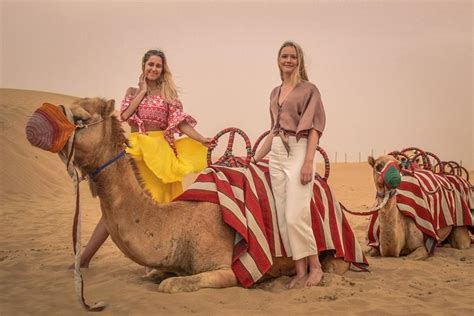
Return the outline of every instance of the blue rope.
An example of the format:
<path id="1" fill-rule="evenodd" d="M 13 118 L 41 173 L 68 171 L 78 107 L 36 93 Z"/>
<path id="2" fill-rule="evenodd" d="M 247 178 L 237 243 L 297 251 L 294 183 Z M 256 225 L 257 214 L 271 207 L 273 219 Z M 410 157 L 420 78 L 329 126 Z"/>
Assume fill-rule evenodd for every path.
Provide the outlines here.
<path id="1" fill-rule="evenodd" d="M 104 169 L 119 159 L 125 156 L 126 152 L 124 151 L 121 152 L 121 153 L 104 164 L 99 167 L 95 170 L 93 172 L 89 173 L 89 178 L 93 178 L 94 177 Z"/>

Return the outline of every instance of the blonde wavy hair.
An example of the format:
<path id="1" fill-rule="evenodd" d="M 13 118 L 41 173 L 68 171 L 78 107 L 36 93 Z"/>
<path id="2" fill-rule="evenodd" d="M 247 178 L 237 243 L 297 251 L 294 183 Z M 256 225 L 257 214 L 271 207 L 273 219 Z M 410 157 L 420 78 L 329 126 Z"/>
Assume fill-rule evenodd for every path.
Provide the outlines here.
<path id="1" fill-rule="evenodd" d="M 160 88 L 160 93 L 163 98 L 168 101 L 171 101 L 178 98 L 178 90 L 175 84 L 167 62 L 167 59 L 163 51 L 159 50 L 148 50 L 144 55 L 142 59 L 142 70 L 144 70 L 146 63 L 151 56 L 157 56 L 162 59 L 163 67 L 162 72 L 160 76 L 157 80 L 158 87 Z"/>
<path id="2" fill-rule="evenodd" d="M 296 43 L 292 41 L 285 41 L 281 46 L 278 52 L 277 59 L 277 63 L 279 68 L 281 81 L 283 81 L 283 74 L 280 65 L 279 60 L 281 52 L 285 47 L 294 47 L 296 52 L 297 58 L 298 63 L 296 68 L 293 72 L 291 76 L 290 82 L 293 86 L 303 81 L 308 81 L 307 73 L 305 67 L 304 56 L 302 48 Z"/>

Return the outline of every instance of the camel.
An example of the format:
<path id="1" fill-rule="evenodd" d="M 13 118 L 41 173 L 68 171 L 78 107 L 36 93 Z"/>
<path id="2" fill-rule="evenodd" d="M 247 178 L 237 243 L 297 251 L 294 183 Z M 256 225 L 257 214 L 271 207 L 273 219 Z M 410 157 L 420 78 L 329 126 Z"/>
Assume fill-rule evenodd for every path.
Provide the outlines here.
<path id="1" fill-rule="evenodd" d="M 427 258 L 429 254 L 425 246 L 424 237 L 422 232 L 416 225 L 414 220 L 410 217 L 403 215 L 400 211 L 397 205 L 396 195 L 395 193 L 379 211 L 379 227 L 380 231 L 378 248 L 371 248 L 367 253 L 371 256 L 388 256 L 397 257 L 405 255 L 413 259 L 422 259 Z M 466 249 L 470 247 L 471 241 L 467 226 L 448 226 L 438 229 L 437 233 L 440 242 L 447 240 L 453 248 L 462 249 Z M 373 176 L 377 192 L 377 196 L 385 196 L 387 188 L 381 177 L 380 172 L 387 163 L 393 161 L 399 164 L 398 160 L 392 156 L 388 155 L 384 155 L 374 159 L 372 156 L 368 157 L 368 163 L 373 169 Z"/>
<path id="2" fill-rule="evenodd" d="M 132 159 L 126 155 L 106 168 L 89 181 L 92 194 L 99 197 L 102 213 L 112 240 L 125 255 L 138 264 L 156 269 L 161 282 L 157 291 L 170 293 L 195 291 L 204 288 L 221 288 L 237 286 L 238 282 L 231 268 L 231 262 L 235 232 L 223 220 L 219 205 L 207 202 L 192 202 L 178 201 L 165 204 L 156 204 L 143 186 Z M 97 98 L 77 100 L 70 108 L 76 122 L 80 120 L 90 127 L 76 130 L 75 141 L 74 165 L 84 174 L 88 174 L 114 157 L 124 150 L 127 141 L 120 123 L 114 113 L 114 101 Z M 274 264 L 262 279 L 294 275 L 295 271 L 293 261 L 289 258 L 273 258 Z M 322 260 L 323 270 L 330 270 L 341 274 L 348 270 L 349 263 L 329 255 L 327 260 Z M 59 153 L 65 156 L 66 147 Z"/>

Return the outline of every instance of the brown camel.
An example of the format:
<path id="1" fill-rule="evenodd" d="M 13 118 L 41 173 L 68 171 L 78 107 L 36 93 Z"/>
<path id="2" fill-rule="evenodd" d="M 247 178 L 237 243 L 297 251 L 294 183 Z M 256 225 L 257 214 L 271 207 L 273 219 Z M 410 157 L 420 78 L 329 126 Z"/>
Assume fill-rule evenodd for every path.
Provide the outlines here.
<path id="1" fill-rule="evenodd" d="M 231 262 L 235 232 L 223 220 L 219 205 L 206 202 L 187 202 L 181 201 L 158 205 L 144 189 L 131 158 L 126 157 L 116 161 L 90 180 L 92 194 L 99 197 L 102 213 L 109 233 L 114 242 L 123 253 L 138 264 L 157 269 L 162 276 L 159 291 L 168 292 L 196 291 L 201 288 L 220 288 L 237 286 L 238 282 L 231 268 Z M 71 107 L 75 121 L 80 120 L 91 126 L 76 131 L 74 165 L 84 174 L 88 174 L 123 151 L 127 140 L 119 122 L 114 113 L 114 101 L 95 98 L 76 101 Z M 265 277 L 275 277 L 294 274 L 294 265 L 291 258 L 274 258 L 274 264 Z M 328 260 L 322 262 L 323 269 L 343 273 L 350 267 L 348 262 L 328 256 Z"/>
<path id="2" fill-rule="evenodd" d="M 396 193 L 388 201 L 379 211 L 379 227 L 380 231 L 379 240 L 379 248 L 373 248 L 369 249 L 368 254 L 372 256 L 392 256 L 397 257 L 405 254 L 414 259 L 424 259 L 429 255 L 425 246 L 423 233 L 416 225 L 413 219 L 402 214 L 397 206 Z M 437 234 L 439 238 L 439 242 L 446 240 L 450 243 L 452 247 L 459 249 L 466 249 L 470 247 L 471 241 L 468 230 L 466 226 L 447 226 L 437 230 Z M 384 196 L 387 189 L 381 177 L 380 172 L 387 163 L 391 161 L 399 162 L 392 156 L 384 155 L 375 159 L 369 156 L 368 163 L 373 169 L 373 176 L 377 192 L 377 196 Z"/>

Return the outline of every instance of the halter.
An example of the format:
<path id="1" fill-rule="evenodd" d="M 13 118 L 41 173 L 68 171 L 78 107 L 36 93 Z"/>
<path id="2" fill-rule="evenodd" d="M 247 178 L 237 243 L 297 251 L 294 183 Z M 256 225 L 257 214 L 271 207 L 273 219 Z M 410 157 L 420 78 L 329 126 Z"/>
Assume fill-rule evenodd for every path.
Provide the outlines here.
<path id="1" fill-rule="evenodd" d="M 70 122 L 76 127 L 69 138 L 67 145 L 67 150 L 65 158 L 61 150 L 60 156 L 63 161 L 68 169 L 74 152 L 75 138 L 76 131 L 79 129 L 89 128 L 89 127 L 103 122 L 106 120 L 102 118 L 101 120 L 88 124 L 84 124 L 83 120 L 78 120 L 75 123 L 72 111 L 68 108 L 63 105 L 58 105 L 62 108 L 63 112 L 68 120 Z M 65 162 L 64 157 L 66 160 Z"/>

